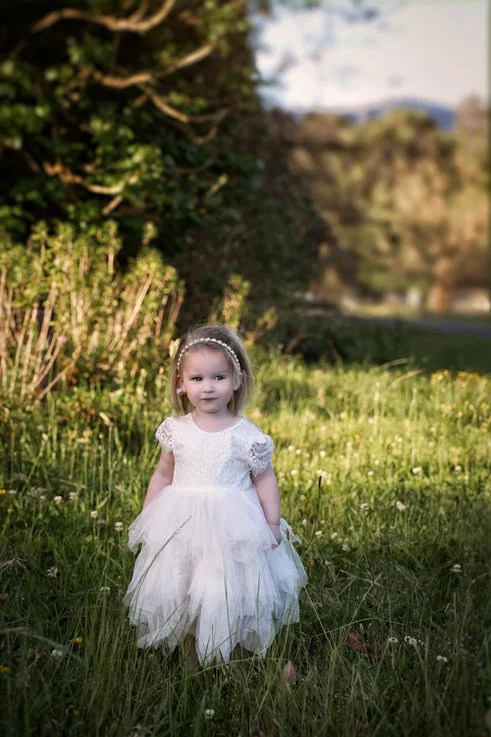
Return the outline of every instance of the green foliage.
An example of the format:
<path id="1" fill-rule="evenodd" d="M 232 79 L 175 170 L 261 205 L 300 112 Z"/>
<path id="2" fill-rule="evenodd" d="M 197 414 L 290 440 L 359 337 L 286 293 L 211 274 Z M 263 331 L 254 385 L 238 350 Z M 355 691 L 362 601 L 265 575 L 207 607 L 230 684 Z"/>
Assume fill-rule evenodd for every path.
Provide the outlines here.
<path id="1" fill-rule="evenodd" d="M 41 218 L 67 219 L 77 224 L 100 224 L 108 213 L 119 222 L 120 230 L 130 241 L 130 253 L 139 243 L 129 237 L 147 221 L 154 222 L 165 236 L 167 253 L 179 247 L 180 235 L 189 227 L 202 223 L 204 202 L 209 213 L 222 203 L 206 194 L 227 174 L 219 158 L 226 142 L 216 135 L 218 125 L 226 116 L 239 117 L 254 101 L 252 74 L 246 54 L 236 50 L 245 44 L 246 24 L 243 7 L 235 3 L 202 3 L 184 2 L 156 23 L 139 33 L 138 23 L 158 16 L 165 3 L 126 3 L 124 10 L 115 2 L 80 3 L 74 12 L 45 1 L 34 5 L 22 2 L 10 10 L 1 46 L 0 91 L 4 102 L 0 116 L 0 138 L 6 174 L 0 188 L 0 202 L 5 212 L 7 229 L 16 236 L 26 235 L 29 223 Z M 119 32 L 117 22 L 127 21 L 126 33 Z"/>
<path id="2" fill-rule="evenodd" d="M 22 1 L 9 9 L 0 46 L 0 94 L 4 100 L 0 115 L 0 142 L 4 171 L 0 186 L 0 212 L 4 229 L 17 241 L 23 241 L 36 221 L 67 222 L 89 235 L 109 218 L 117 223 L 122 243 L 119 260 L 123 263 L 139 251 L 148 224 L 155 228 L 154 246 L 176 267 L 186 284 L 188 297 L 181 320 L 201 319 L 221 297 L 225 285 L 235 273 L 251 283 L 250 302 L 255 304 L 250 326 L 263 310 L 295 289 L 307 290 L 313 266 L 311 236 L 317 220 L 301 184 L 287 170 L 287 145 L 270 133 L 256 95 L 256 74 L 249 45 L 246 10 L 243 3 L 183 0 L 160 18 L 164 3 L 127 1 L 123 6 L 113 0 L 78 2 L 75 9 L 42 0 L 35 4 Z"/>

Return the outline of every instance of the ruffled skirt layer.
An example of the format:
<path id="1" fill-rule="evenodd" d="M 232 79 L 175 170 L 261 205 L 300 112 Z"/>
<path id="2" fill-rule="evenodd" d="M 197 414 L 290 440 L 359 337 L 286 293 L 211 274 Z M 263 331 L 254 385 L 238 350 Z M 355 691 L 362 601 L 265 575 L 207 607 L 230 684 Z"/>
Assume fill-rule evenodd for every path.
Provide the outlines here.
<path id="1" fill-rule="evenodd" d="M 256 493 L 226 489 L 186 489 L 170 486 L 158 494 L 134 521 L 129 530 L 129 548 L 135 552 L 142 545 L 124 601 L 129 607 L 130 622 L 138 628 L 138 647 L 156 647 L 162 645 L 172 650 L 186 633 L 194 635 L 199 663 L 227 662 L 234 647 L 239 644 L 249 651 L 264 654 L 280 627 L 299 620 L 298 594 L 307 581 L 306 572 L 291 542 L 299 540 L 285 521 L 281 520 L 282 543 L 278 546 L 266 522 Z"/>

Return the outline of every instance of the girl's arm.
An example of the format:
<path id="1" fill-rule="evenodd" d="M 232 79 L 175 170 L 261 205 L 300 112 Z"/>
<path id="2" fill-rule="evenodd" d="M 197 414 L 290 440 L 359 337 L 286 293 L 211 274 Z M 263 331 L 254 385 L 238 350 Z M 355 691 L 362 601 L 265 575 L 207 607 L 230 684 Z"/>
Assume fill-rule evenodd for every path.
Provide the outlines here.
<path id="1" fill-rule="evenodd" d="M 277 542 L 281 543 L 280 522 L 280 502 L 278 485 L 273 468 L 271 467 L 253 477 L 253 481 L 267 522 Z"/>
<path id="2" fill-rule="evenodd" d="M 158 466 L 150 480 L 143 505 L 143 509 L 151 502 L 157 493 L 172 483 L 174 470 L 174 457 L 173 453 L 162 450 Z"/>

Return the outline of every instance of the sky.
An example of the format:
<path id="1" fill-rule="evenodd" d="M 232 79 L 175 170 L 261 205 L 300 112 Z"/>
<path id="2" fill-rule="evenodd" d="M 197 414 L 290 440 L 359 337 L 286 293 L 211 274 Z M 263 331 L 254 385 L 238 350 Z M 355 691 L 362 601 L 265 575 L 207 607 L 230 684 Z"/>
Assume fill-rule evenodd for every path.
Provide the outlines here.
<path id="1" fill-rule="evenodd" d="M 270 17 L 256 14 L 252 18 L 256 33 L 256 65 L 264 79 L 275 80 L 280 84 L 264 87 L 262 93 L 265 104 L 295 110 L 360 107 L 393 98 L 410 97 L 454 108 L 466 96 L 475 92 L 483 100 L 488 100 L 488 0 L 365 0 L 361 7 L 371 12 L 371 18 L 364 17 L 351 0 L 324 0 L 321 7 L 307 10 L 276 5 Z"/>

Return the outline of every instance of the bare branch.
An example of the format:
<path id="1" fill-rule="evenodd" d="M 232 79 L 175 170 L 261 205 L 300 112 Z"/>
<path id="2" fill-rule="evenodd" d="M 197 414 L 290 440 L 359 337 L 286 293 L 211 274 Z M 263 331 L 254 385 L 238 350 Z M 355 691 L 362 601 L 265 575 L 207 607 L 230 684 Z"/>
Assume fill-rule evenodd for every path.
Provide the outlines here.
<path id="1" fill-rule="evenodd" d="M 141 72 L 124 77 L 119 77 L 115 75 L 103 75 L 100 73 L 94 74 L 95 79 L 105 86 L 122 89 L 135 85 L 147 83 L 155 83 L 159 77 L 166 76 L 180 69 L 184 68 L 200 61 L 208 56 L 214 50 L 214 46 L 208 44 L 192 52 L 165 69 L 154 73 L 150 72 Z"/>
<path id="2" fill-rule="evenodd" d="M 155 106 L 165 114 L 183 123 L 190 123 L 190 118 L 186 114 L 182 113 L 169 105 L 164 99 L 158 95 L 149 93 L 149 98 Z"/>
<path id="3" fill-rule="evenodd" d="M 81 176 L 74 173 L 58 161 L 54 164 L 47 162 L 43 162 L 43 167 L 46 173 L 51 176 L 58 176 L 61 181 L 66 184 L 78 184 L 91 192 L 110 196 L 119 195 L 124 190 L 125 186 L 133 184 L 138 180 L 139 175 L 135 173 L 131 176 L 127 182 L 121 182 L 116 185 L 110 186 L 95 184 L 86 181 Z"/>
<path id="4" fill-rule="evenodd" d="M 31 30 L 35 33 L 45 30 L 61 20 L 80 20 L 101 25 L 114 32 L 125 32 L 144 33 L 154 28 L 162 23 L 167 17 L 175 4 L 175 0 L 165 0 L 158 11 L 148 18 L 140 20 L 149 5 L 144 1 L 141 6 L 133 15 L 126 18 L 117 18 L 113 16 L 100 14 L 95 14 L 74 8 L 66 8 L 50 13 L 45 16 L 32 26 Z"/>
<path id="5" fill-rule="evenodd" d="M 142 84 L 148 82 L 154 82 L 155 80 L 154 76 L 149 72 L 141 72 L 125 77 L 119 77 L 112 75 L 95 74 L 94 78 L 99 82 L 105 86 L 119 89 L 123 89 L 133 85 Z"/>
<path id="6" fill-rule="evenodd" d="M 157 75 L 159 76 L 168 75 L 179 69 L 189 66 L 205 58 L 212 53 L 215 47 L 211 44 L 207 44 L 194 51 L 189 54 L 173 64 L 172 64 L 166 69 Z"/>

